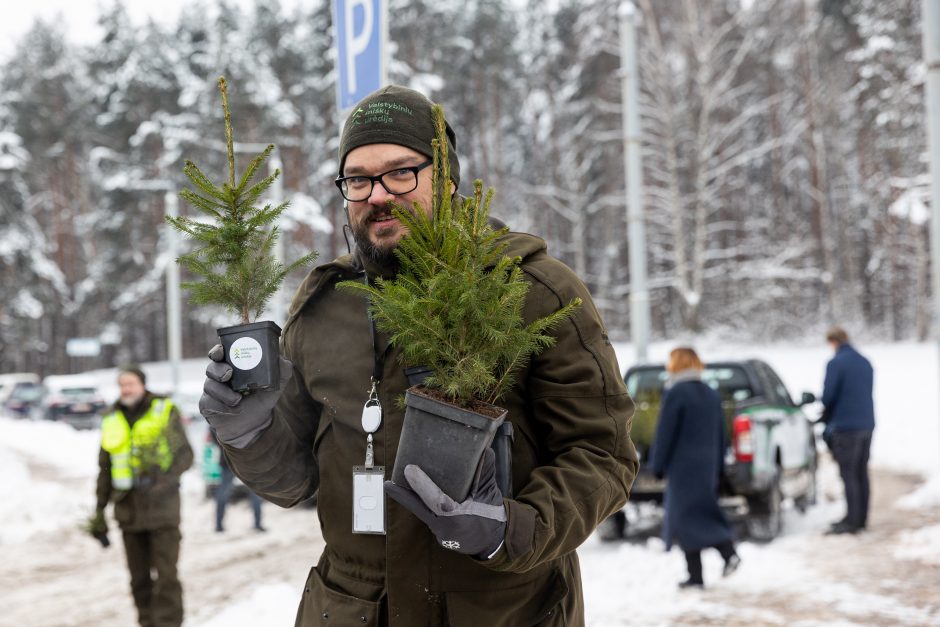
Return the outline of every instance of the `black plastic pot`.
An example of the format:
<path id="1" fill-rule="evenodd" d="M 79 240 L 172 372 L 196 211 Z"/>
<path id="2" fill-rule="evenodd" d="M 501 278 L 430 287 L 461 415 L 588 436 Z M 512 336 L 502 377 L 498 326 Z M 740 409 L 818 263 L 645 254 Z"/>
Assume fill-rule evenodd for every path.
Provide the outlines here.
<path id="1" fill-rule="evenodd" d="M 233 366 L 233 375 L 230 382 L 233 390 L 240 392 L 248 392 L 256 390 L 277 390 L 279 386 L 279 339 L 282 329 L 272 321 L 262 321 L 253 323 L 216 329 L 224 349 L 226 362 Z"/>
<path id="2" fill-rule="evenodd" d="M 463 501 L 468 495 L 480 459 L 486 447 L 490 446 L 497 428 L 503 423 L 507 412 L 498 408 L 502 413 L 496 418 L 475 412 L 423 395 L 420 388 L 410 388 L 406 393 L 406 407 L 401 436 L 391 478 L 394 483 L 408 487 L 403 470 L 409 464 L 418 465 L 442 490 L 457 502 Z"/>

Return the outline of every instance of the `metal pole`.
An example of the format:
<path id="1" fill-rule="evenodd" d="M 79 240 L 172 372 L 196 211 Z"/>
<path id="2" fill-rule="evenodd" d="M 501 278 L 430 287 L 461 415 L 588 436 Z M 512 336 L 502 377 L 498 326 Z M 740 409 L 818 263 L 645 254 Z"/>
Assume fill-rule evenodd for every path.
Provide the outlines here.
<path id="1" fill-rule="evenodd" d="M 932 291 L 934 311 L 933 330 L 937 345 L 938 355 L 940 355 L 940 0 L 922 0 L 923 38 L 924 57 L 927 71 L 926 92 L 926 109 L 930 179 L 931 183 L 931 232 Z"/>
<path id="2" fill-rule="evenodd" d="M 178 395 L 179 390 L 181 351 L 181 315 L 180 292 L 180 272 L 176 260 L 179 255 L 179 236 L 175 229 L 166 224 L 169 259 L 166 272 L 167 296 L 168 357 L 170 363 L 172 392 L 173 398 Z M 165 196 L 166 215 L 176 218 L 179 214 L 178 197 L 174 191 L 166 191 Z"/>
<path id="3" fill-rule="evenodd" d="M 277 170 L 281 170 L 281 174 L 276 178 L 271 187 L 272 203 L 277 204 L 284 202 L 284 185 L 283 181 L 284 173 L 279 149 L 275 148 L 271 155 L 270 168 L 271 173 Z M 282 284 L 271 299 L 270 311 L 271 319 L 282 327 L 286 319 L 285 291 Z M 285 254 L 284 231 L 279 231 L 279 236 L 274 245 L 274 255 L 279 263 L 284 264 Z"/>
<path id="4" fill-rule="evenodd" d="M 635 349 L 637 362 L 646 361 L 649 338 L 650 315 L 647 282 L 646 245 L 642 201 L 641 134 L 640 128 L 638 79 L 636 49 L 636 10 L 632 2 L 621 2 L 619 13 L 620 23 L 623 126 L 623 140 L 625 155 L 625 170 L 630 276 L 631 334 Z"/>
<path id="5" fill-rule="evenodd" d="M 380 40 L 379 44 L 380 48 L 380 67 L 379 78 L 380 88 L 388 84 L 387 76 L 389 63 L 389 48 L 390 44 L 389 35 L 389 2 L 385 0 L 380 0 Z"/>

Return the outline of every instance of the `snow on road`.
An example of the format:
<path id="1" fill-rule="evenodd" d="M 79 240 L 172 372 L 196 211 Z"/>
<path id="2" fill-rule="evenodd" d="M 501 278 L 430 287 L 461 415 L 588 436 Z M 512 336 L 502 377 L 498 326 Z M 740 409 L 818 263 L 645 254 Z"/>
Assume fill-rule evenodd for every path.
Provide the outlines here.
<path id="1" fill-rule="evenodd" d="M 627 542 L 607 544 L 592 536 L 580 549 L 588 625 L 599 627 L 630 625 L 940 625 L 940 440 L 940 400 L 937 389 L 937 357 L 935 347 L 921 344 L 860 347 L 875 363 L 878 429 L 873 444 L 873 507 L 869 531 L 854 537 L 823 537 L 827 524 L 842 515 L 841 486 L 830 460 L 823 458 L 820 503 L 803 516 L 788 508 L 783 536 L 769 544 L 741 543 L 742 568 L 729 579 L 721 579 L 718 554 L 704 554 L 706 590 L 680 593 L 675 584 L 684 578 L 684 561 L 678 551 L 666 553 L 660 540 L 639 534 Z M 94 506 L 98 432 L 78 432 L 62 424 L 0 418 L 0 585 L 0 627 L 124 627 L 135 624 L 119 532 L 112 526 L 112 547 L 104 550 L 77 528 Z M 197 468 L 183 476 L 183 543 L 180 567 L 189 627 L 291 626 L 305 578 L 323 548 L 315 509 L 283 510 L 268 503 L 264 509 L 267 534 L 252 532 L 250 511 L 244 502 L 232 505 L 227 513 L 225 534 L 214 533 L 214 505 L 206 500 Z M 705 358 L 760 356 L 777 369 L 795 397 L 803 390 L 819 392 L 827 351 L 818 347 L 738 347 L 698 345 Z M 145 367 L 155 389 L 166 384 L 168 369 L 162 364 Z M 189 395 L 200 383 L 198 363 L 188 364 L 184 377 Z M 202 424 L 194 424 L 191 436 L 199 458 Z M 630 364 L 630 346 L 617 346 L 624 367 Z M 655 345 L 651 357 L 661 359 L 672 345 Z M 101 371 L 102 382 L 112 385 L 112 371 Z"/>

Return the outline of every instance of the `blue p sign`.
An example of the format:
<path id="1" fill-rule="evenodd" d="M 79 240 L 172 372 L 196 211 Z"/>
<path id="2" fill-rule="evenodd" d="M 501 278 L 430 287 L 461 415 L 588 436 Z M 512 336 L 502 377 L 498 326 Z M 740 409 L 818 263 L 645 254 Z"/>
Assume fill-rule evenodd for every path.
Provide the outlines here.
<path id="1" fill-rule="evenodd" d="M 387 23 L 384 0 L 334 0 L 333 11 L 337 50 L 337 94 L 339 111 L 343 114 L 364 97 L 382 86 L 385 81 L 385 46 Z"/>

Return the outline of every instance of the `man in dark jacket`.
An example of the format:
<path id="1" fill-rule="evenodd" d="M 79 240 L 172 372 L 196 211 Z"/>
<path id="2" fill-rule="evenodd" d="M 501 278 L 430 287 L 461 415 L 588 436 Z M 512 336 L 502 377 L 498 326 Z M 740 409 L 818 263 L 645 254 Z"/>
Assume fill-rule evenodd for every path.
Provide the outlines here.
<path id="1" fill-rule="evenodd" d="M 822 402 L 824 406 L 824 418 L 832 452 L 839 467 L 845 490 L 847 513 L 843 519 L 833 524 L 827 533 L 834 534 L 855 533 L 866 528 L 869 505 L 869 490 L 868 461 L 873 430 L 875 425 L 873 403 L 873 369 L 869 361 L 855 350 L 849 343 L 847 334 L 841 327 L 832 327 L 825 336 L 836 355 L 827 364 Z"/>
<path id="2" fill-rule="evenodd" d="M 624 504 L 639 464 L 629 433 L 633 409 L 606 331 L 583 283 L 568 268 L 548 255 L 543 241 L 531 235 L 509 233 L 505 254 L 520 257 L 529 289 L 523 313 L 526 323 L 549 314 L 579 296 L 585 304 L 553 331 L 557 343 L 532 359 L 514 387 L 500 402 L 516 432 L 512 444 L 511 499 L 488 482 L 487 503 L 466 500 L 456 509 L 437 516 L 394 493 L 378 494 L 385 502 L 385 533 L 353 533 L 353 467 L 364 464 L 367 436 L 363 408 L 373 384 L 382 408 L 381 423 L 372 429 L 375 464 L 391 474 L 404 416 L 397 400 L 410 385 L 398 349 L 384 333 L 372 331 L 365 298 L 334 287 L 338 281 L 395 276 L 394 250 L 405 229 L 392 215 L 387 202 L 431 207 L 432 102 L 412 90 L 392 86 L 379 90 L 359 104 L 345 125 L 340 143 L 338 184 L 345 200 L 357 251 L 314 269 L 296 293 L 282 336 L 282 391 L 240 396 L 225 383 L 232 375 L 219 347 L 213 349 L 200 409 L 215 429 L 236 474 L 261 495 L 282 506 L 293 506 L 319 490 L 317 509 L 326 547 L 305 588 L 295 625 L 471 626 L 585 625 L 577 548 L 599 523 Z M 461 180 L 454 133 L 447 127 L 453 191 Z M 485 455 L 479 478 L 492 476 L 492 456 Z M 470 546 L 496 549 L 466 554 L 460 550 Z"/>
<path id="3" fill-rule="evenodd" d="M 114 515 L 122 531 L 132 592 L 141 627 L 180 627 L 183 619 L 182 587 L 177 574 L 177 564 L 181 541 L 179 478 L 193 463 L 193 454 L 176 408 L 168 399 L 156 397 L 145 388 L 145 375 L 138 366 L 124 366 L 119 372 L 120 398 L 102 420 L 96 512 L 89 529 L 100 540 L 107 531 L 104 512 L 108 502 L 114 502 Z"/>

